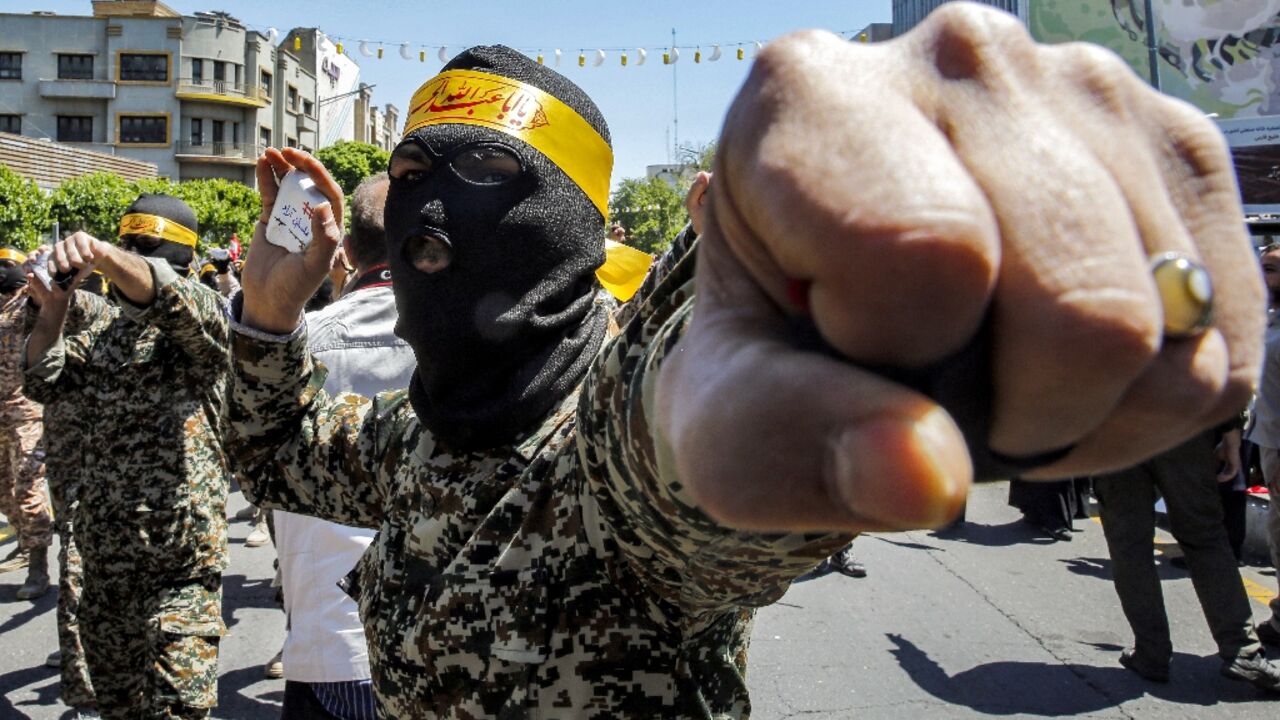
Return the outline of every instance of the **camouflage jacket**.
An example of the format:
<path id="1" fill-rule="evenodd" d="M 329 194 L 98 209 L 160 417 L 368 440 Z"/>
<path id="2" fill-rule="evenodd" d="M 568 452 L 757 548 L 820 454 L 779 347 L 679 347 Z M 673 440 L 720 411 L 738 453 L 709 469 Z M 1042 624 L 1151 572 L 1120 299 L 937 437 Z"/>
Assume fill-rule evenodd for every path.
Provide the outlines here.
<path id="1" fill-rule="evenodd" d="M 197 282 L 181 279 L 163 262 L 149 260 L 157 288 L 154 303 L 142 309 L 121 298 L 116 306 L 84 292 L 75 293 L 75 311 L 85 315 L 79 332 L 65 332 L 26 373 L 27 393 L 38 400 L 60 402 L 61 432 L 74 436 L 80 476 L 93 479 L 80 485 L 74 526 L 85 563 L 180 579 L 220 572 L 227 563 L 225 504 L 230 479 L 219 426 L 226 394 L 229 331 L 221 296 Z"/>
<path id="2" fill-rule="evenodd" d="M 46 476 L 56 522 L 70 523 L 76 507 L 76 497 L 85 462 L 85 446 L 78 436 L 78 415 L 86 410 L 72 395 L 58 395 L 48 398 L 43 407 L 43 420 Z M 64 324 L 64 335 L 71 336 L 91 327 L 100 333 L 111 322 L 112 314 L 106 311 L 109 304 L 97 295 L 77 291 Z M 35 308 L 26 313 L 27 319 L 25 334 L 29 336 L 36 317 Z"/>
<path id="3" fill-rule="evenodd" d="M 27 292 L 24 287 L 6 299 L 0 295 L 0 375 L 0 426 L 11 428 L 21 423 L 41 419 L 42 408 L 23 394 L 23 355 L 25 351 L 24 336 Z"/>
<path id="4" fill-rule="evenodd" d="M 848 536 L 747 534 L 719 526 L 696 507 L 673 473 L 649 424 L 658 368 L 684 328 L 692 310 L 693 253 L 660 282 L 648 283 L 644 309 L 601 352 L 581 386 L 535 429 L 506 449 L 472 453 L 455 453 L 419 425 L 403 390 L 369 399 L 347 394 L 332 399 L 321 389 L 324 373 L 306 354 L 303 327 L 282 343 L 237 326 L 234 336 L 230 442 L 246 468 L 245 492 L 262 504 L 380 530 L 355 572 L 355 595 L 368 636 L 374 685 L 383 716 L 397 718 L 742 718 L 750 713 L 744 673 L 753 609 L 776 601 L 792 580 L 848 541 Z"/>

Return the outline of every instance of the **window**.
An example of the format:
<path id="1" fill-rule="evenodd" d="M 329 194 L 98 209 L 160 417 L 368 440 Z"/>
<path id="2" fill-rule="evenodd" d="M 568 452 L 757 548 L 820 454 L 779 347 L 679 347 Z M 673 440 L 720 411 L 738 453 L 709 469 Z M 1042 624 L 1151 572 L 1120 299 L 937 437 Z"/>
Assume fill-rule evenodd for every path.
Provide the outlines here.
<path id="1" fill-rule="evenodd" d="M 80 54 L 58 54 L 57 79 L 93 79 L 93 55 Z"/>
<path id="2" fill-rule="evenodd" d="M 286 142 L 286 146 L 290 148 L 298 148 L 298 143 L 296 139 L 297 138 L 287 137 Z"/>
<path id="3" fill-rule="evenodd" d="M 310 117 L 314 117 L 314 106 L 312 101 L 304 99 L 302 102 L 303 112 L 304 115 Z"/>
<path id="4" fill-rule="evenodd" d="M 213 68 L 213 79 L 216 81 L 226 81 L 226 61 L 214 61 Z"/>
<path id="5" fill-rule="evenodd" d="M 239 132 L 240 123 L 236 122 L 231 122 L 231 140 L 232 144 L 238 146 L 240 143 L 240 130 Z"/>
<path id="6" fill-rule="evenodd" d="M 199 146 L 203 144 L 203 126 L 202 119 L 198 118 L 192 118 L 190 122 L 191 124 L 191 139 L 190 144 L 193 146 Z"/>
<path id="7" fill-rule="evenodd" d="M 164 116 L 121 116 L 120 121 L 120 143 L 141 144 L 164 144 L 168 142 L 168 118 Z"/>
<path id="8" fill-rule="evenodd" d="M 298 108 L 299 95 L 296 87 L 290 85 L 287 88 L 287 106 L 289 110 L 297 112 Z"/>
<path id="9" fill-rule="evenodd" d="M 218 120 L 214 120 L 212 123 L 212 141 L 216 144 L 220 144 L 224 142 L 224 128 L 225 124 L 224 121 Z"/>
<path id="10" fill-rule="evenodd" d="M 0 132 L 4 132 L 16 134 L 21 134 L 21 116 L 14 114 L 5 114 L 0 116 Z"/>
<path id="11" fill-rule="evenodd" d="M 62 142 L 92 142 L 93 134 L 92 130 L 93 120 L 92 116 L 57 116 L 57 141 Z"/>
<path id="12" fill-rule="evenodd" d="M 22 53 L 0 53 L 0 79 L 11 79 L 22 80 Z"/>
<path id="13" fill-rule="evenodd" d="M 135 81 L 168 82 L 168 56 L 161 54 L 131 54 L 121 53 L 120 58 L 119 77 L 120 81 Z"/>
<path id="14" fill-rule="evenodd" d="M 191 78 L 192 84 L 200 85 L 203 81 L 203 60 L 199 58 L 193 58 L 191 61 Z"/>
<path id="15" fill-rule="evenodd" d="M 260 150 L 264 150 L 266 148 L 271 146 L 271 132 L 269 128 L 260 126 L 259 131 L 259 142 L 261 146 Z"/>
<path id="16" fill-rule="evenodd" d="M 262 92 L 264 96 L 270 98 L 272 94 L 272 84 L 273 78 L 272 74 L 264 70 L 260 74 L 260 84 Z"/>

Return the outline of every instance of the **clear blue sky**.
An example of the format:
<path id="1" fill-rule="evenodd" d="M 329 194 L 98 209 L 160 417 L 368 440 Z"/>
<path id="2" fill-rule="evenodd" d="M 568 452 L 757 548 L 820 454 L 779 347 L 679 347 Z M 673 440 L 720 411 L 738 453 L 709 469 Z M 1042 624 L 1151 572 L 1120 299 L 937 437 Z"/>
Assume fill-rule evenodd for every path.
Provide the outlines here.
<path id="1" fill-rule="evenodd" d="M 363 82 L 375 85 L 374 102 L 394 104 L 403 111 L 415 89 L 439 69 L 438 48 L 444 44 L 454 52 L 470 45 L 500 43 L 534 52 L 542 48 L 549 65 L 556 47 L 565 53 L 560 71 L 584 88 L 600 106 L 610 126 L 615 150 L 614 180 L 643 175 L 646 165 L 668 161 L 673 138 L 673 103 L 678 96 L 679 143 L 701 144 L 714 140 L 730 100 L 746 76 L 753 48 L 748 44 L 746 61 L 736 61 L 731 43 L 765 41 L 795 29 L 821 28 L 837 32 L 858 30 L 871 23 L 891 21 L 890 0 L 647 0 L 643 2 L 588 2 L 584 0 L 446 0 L 407 2 L 384 0 L 311 1 L 285 0 L 164 0 L 183 15 L 206 10 L 225 10 L 256 30 L 274 26 L 283 34 L 293 26 L 315 26 L 347 43 L 347 53 L 360 63 Z M 68 15 L 91 15 L 90 0 L 0 0 L 3 12 L 46 10 Z M 693 52 L 685 49 L 675 66 L 663 66 L 660 47 L 669 45 L 674 27 L 679 46 L 702 45 L 703 63 L 693 64 Z M 361 57 L 354 44 L 359 39 L 384 41 L 384 59 Z M 631 48 L 628 67 L 620 67 L 617 50 L 611 50 L 601 68 L 590 65 L 597 48 Z M 713 42 L 727 45 L 719 62 L 706 62 Z M 414 60 L 406 61 L 398 55 L 400 42 L 412 42 Z M 651 50 L 646 65 L 636 68 L 636 46 Z M 589 55 L 586 69 L 576 66 L 580 49 Z M 417 61 L 417 50 L 426 46 L 426 63 Z M 673 94 L 673 67 L 679 95 Z"/>

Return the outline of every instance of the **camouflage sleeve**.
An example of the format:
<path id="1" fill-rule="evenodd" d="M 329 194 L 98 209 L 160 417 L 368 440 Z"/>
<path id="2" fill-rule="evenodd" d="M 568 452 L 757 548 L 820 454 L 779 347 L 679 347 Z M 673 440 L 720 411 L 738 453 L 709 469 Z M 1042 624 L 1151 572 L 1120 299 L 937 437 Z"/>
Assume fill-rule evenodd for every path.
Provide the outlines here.
<path id="1" fill-rule="evenodd" d="M 223 299 L 217 292 L 191 280 L 180 278 L 167 262 L 152 258 L 142 258 L 151 266 L 155 288 L 155 297 L 151 304 L 144 307 L 136 305 L 117 293 L 121 311 L 127 317 L 139 322 L 154 325 L 186 352 L 195 363 L 213 370 L 225 367 L 229 351 L 230 329 Z"/>
<path id="2" fill-rule="evenodd" d="M 638 314 L 638 310 L 645 305 L 644 300 L 652 295 L 661 281 L 670 276 L 671 272 L 689 252 L 698 237 L 689 223 L 675 236 L 667 250 L 654 261 L 644 281 L 631 300 L 621 306 L 614 314 L 614 320 L 619 327 L 624 327 Z"/>
<path id="3" fill-rule="evenodd" d="M 670 453 L 651 424 L 657 380 L 662 361 L 677 344 L 693 313 L 694 245 L 656 284 L 635 318 L 597 359 L 585 383 L 579 411 L 579 448 L 587 469 L 590 498 L 610 538 L 620 547 L 635 572 L 658 596 L 690 613 L 721 612 L 735 607 L 767 605 L 781 596 L 794 579 L 851 540 L 848 534 L 772 534 L 738 531 L 721 526 L 700 510 L 674 473 Z"/>
<path id="4" fill-rule="evenodd" d="M 377 462 L 386 452 L 386 438 L 394 426 L 400 404 L 348 394 L 331 397 L 322 389 L 326 373 L 322 365 L 312 366 L 304 325 L 289 336 L 268 336 L 234 322 L 231 341 L 232 363 L 228 444 L 231 455 L 236 458 L 242 489 L 251 501 L 263 507 L 290 511 L 357 527 L 377 527 L 386 506 L 387 488 Z"/>
<path id="5" fill-rule="evenodd" d="M 24 368 L 24 395 L 36 402 L 46 404 L 54 400 L 58 395 L 73 392 L 77 388 L 81 378 L 80 370 L 87 362 L 96 339 L 120 312 L 115 306 L 89 293 L 75 292 L 64 323 L 63 333 L 34 364 Z M 25 334 L 29 336 L 38 309 L 29 305 L 25 322 Z"/>

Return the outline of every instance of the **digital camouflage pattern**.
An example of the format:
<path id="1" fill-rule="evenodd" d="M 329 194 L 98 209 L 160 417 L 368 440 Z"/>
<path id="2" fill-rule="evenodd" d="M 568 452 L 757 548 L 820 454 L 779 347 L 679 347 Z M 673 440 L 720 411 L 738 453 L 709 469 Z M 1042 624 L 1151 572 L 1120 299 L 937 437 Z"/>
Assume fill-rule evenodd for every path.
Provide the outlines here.
<path id="1" fill-rule="evenodd" d="M 85 575 L 84 593 L 80 609 L 85 641 L 84 647 L 100 713 L 105 720 L 150 720 L 164 718 L 205 718 L 216 703 L 218 647 L 223 630 L 221 615 L 221 575 L 175 582 L 149 574 L 123 573 L 116 575 L 90 572 Z"/>
<path id="2" fill-rule="evenodd" d="M 502 451 L 455 453 L 420 427 L 402 391 L 367 398 L 323 393 L 324 368 L 311 366 L 302 329 L 280 343 L 243 328 L 233 336 L 232 445 L 245 468 L 245 493 L 261 504 L 380 530 L 350 580 L 370 642 L 374 687 L 385 718 L 629 717 L 743 718 L 750 712 L 744 672 L 753 610 L 782 596 L 790 582 L 850 540 L 848 535 L 772 535 L 738 532 L 718 526 L 698 509 L 664 463 L 649 426 L 657 369 L 684 329 L 692 307 L 693 253 L 688 254 L 661 283 L 650 277 L 644 308 L 600 354 L 584 382 L 536 429 Z"/>
<path id="3" fill-rule="evenodd" d="M 80 478 L 69 517 L 84 565 L 84 592 L 80 608 L 80 633 L 103 717 L 164 717 L 166 701 L 207 709 L 215 702 L 217 640 L 224 631 L 220 614 L 219 577 L 227 562 L 225 503 L 230 477 L 218 427 L 226 396 L 228 328 L 221 297 L 196 282 L 178 278 L 165 262 L 151 261 L 157 296 L 150 306 L 140 309 L 122 298 L 116 306 L 88 293 L 76 292 L 73 313 L 83 314 L 82 327 L 72 327 L 26 372 L 27 392 L 45 403 L 62 398 L 58 423 L 66 443 L 50 447 Z"/>
<path id="4" fill-rule="evenodd" d="M 82 483 L 83 445 L 76 436 L 76 404 L 69 395 L 51 398 L 44 408 L 46 478 L 54 511 L 55 527 L 60 540 L 59 556 L 58 604 L 56 612 L 60 657 L 61 699 L 67 706 L 75 708 L 92 708 L 96 704 L 80 634 L 79 607 L 83 590 L 83 567 L 76 540 L 73 518 L 78 510 L 78 487 Z M 86 295 L 90 300 L 72 304 L 65 323 L 64 334 L 71 335 L 82 331 L 90 323 L 85 311 L 93 305 L 94 296 Z M 94 313 L 98 332 L 107 324 L 108 313 Z M 33 313 L 27 313 L 27 335 L 35 317 Z"/>
<path id="5" fill-rule="evenodd" d="M 16 532 L 20 548 L 27 551 L 51 545 L 52 528 L 42 448 L 38 445 L 42 434 L 41 407 L 23 394 L 22 357 L 24 351 L 23 332 L 27 292 L 22 288 L 9 296 L 0 295 L 3 303 L 0 307 L 0 509 Z"/>

